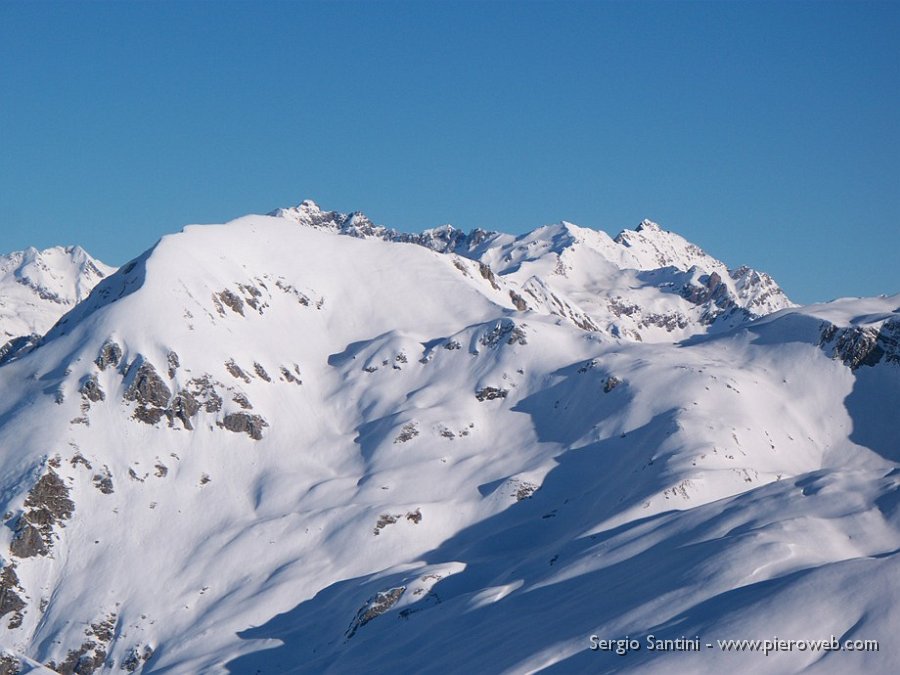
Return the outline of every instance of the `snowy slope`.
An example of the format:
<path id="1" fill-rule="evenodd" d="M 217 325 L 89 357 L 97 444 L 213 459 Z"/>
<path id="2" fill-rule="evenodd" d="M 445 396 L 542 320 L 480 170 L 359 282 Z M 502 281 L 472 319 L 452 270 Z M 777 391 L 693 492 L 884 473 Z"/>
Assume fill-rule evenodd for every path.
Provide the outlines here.
<path id="1" fill-rule="evenodd" d="M 79 246 L 50 248 L 42 251 L 33 248 L 0 256 L 0 345 L 15 337 L 44 334 L 60 316 L 86 297 L 97 283 L 115 270 L 92 257 Z"/>
<path id="2" fill-rule="evenodd" d="M 900 296 L 796 308 L 744 272 L 735 274 L 676 235 L 646 225 L 618 239 L 563 223 L 517 238 L 493 234 L 441 247 L 364 232 L 347 237 L 345 215 L 303 220 L 314 211 L 307 201 L 300 211 L 184 228 L 105 279 L 30 351 L 0 367 L 0 488 L 6 512 L 0 580 L 0 638 L 7 664 L 43 663 L 57 672 L 279 673 L 292 672 L 613 672 L 802 672 L 890 671 L 900 663 L 888 640 L 900 624 L 898 431 L 891 414 L 900 395 Z M 882 651 L 813 653 L 651 652 L 645 637 L 771 638 L 773 634 L 792 639 L 877 639 Z M 605 279 L 625 290 L 627 277 L 644 283 L 633 291 L 655 311 L 685 311 L 686 328 L 663 333 L 630 322 L 620 337 L 562 315 L 554 295 L 578 317 L 600 323 Z M 647 281 L 646 272 L 687 281 L 716 273 L 735 306 L 733 326 L 701 314 L 713 307 Z M 643 648 L 624 656 L 590 650 L 590 636 L 640 639 Z"/>

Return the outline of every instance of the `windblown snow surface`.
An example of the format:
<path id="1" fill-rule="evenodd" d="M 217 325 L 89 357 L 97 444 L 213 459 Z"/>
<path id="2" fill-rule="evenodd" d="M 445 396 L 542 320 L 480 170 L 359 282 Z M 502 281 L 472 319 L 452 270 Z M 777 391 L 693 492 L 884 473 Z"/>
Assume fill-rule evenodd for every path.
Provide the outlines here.
<path id="1" fill-rule="evenodd" d="M 43 336 L 0 366 L 0 496 L 4 518 L 0 580 L 0 672 L 282 673 L 431 672 L 890 673 L 900 667 L 894 636 L 900 628 L 900 486 L 897 402 L 900 398 L 900 295 L 795 307 L 769 276 L 748 268 L 732 269 L 649 221 L 616 237 L 563 222 L 517 237 L 478 230 L 466 235 L 448 226 L 413 236 L 373 225 L 363 215 L 328 212 L 308 203 L 215 226 L 187 226 L 101 281 Z M 728 651 L 718 640 L 831 640 L 878 640 L 879 651 L 822 650 Z M 656 640 L 696 640 L 700 650 L 652 649 Z M 590 648 L 625 639 L 626 649 Z"/>

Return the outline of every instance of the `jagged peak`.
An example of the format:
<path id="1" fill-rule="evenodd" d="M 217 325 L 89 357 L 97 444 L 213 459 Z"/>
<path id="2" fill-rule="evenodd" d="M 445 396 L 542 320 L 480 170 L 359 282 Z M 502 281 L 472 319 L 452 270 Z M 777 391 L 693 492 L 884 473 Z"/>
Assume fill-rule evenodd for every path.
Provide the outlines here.
<path id="1" fill-rule="evenodd" d="M 387 241 L 417 244 L 441 253 L 452 252 L 467 255 L 499 233 L 475 227 L 468 233 L 450 224 L 445 224 L 416 233 L 402 232 L 396 229 L 376 224 L 363 212 L 357 211 L 347 214 L 337 211 L 325 211 L 312 199 L 305 199 L 296 206 L 276 209 L 266 215 L 291 220 L 300 224 L 333 231 L 338 234 L 362 238 L 375 238 Z"/>
<path id="2" fill-rule="evenodd" d="M 659 224 L 651 220 L 647 219 L 643 219 L 635 228 L 635 231 L 639 232 L 646 231 L 663 231 Z"/>
<path id="3" fill-rule="evenodd" d="M 613 240 L 620 244 L 629 245 L 635 240 L 640 239 L 654 238 L 659 235 L 666 237 L 676 237 L 683 240 L 679 235 L 663 228 L 660 224 L 648 219 L 644 219 L 632 229 L 626 229 L 621 231 Z"/>
<path id="4" fill-rule="evenodd" d="M 279 208 L 272 211 L 266 215 L 291 220 L 303 225 L 338 229 L 348 220 L 349 215 L 335 211 L 325 211 L 315 202 L 310 199 L 305 199 L 295 206 Z"/>

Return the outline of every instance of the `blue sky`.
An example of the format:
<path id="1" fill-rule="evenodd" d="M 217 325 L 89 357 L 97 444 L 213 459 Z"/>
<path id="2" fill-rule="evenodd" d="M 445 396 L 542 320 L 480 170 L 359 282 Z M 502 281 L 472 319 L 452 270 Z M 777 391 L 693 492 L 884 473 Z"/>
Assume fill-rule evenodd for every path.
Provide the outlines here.
<path id="1" fill-rule="evenodd" d="M 770 272 L 796 301 L 900 291 L 900 3 L 583 2 L 351 3 L 236 2 L 25 3 L 0 1 L 0 251 L 78 243 L 110 264 L 120 264 L 187 223 L 216 222 L 313 198 L 325 208 L 364 211 L 377 222 L 411 231 L 444 223 L 519 232 L 562 219 L 614 233 L 646 217 L 680 233 L 732 266 L 746 264 Z"/>

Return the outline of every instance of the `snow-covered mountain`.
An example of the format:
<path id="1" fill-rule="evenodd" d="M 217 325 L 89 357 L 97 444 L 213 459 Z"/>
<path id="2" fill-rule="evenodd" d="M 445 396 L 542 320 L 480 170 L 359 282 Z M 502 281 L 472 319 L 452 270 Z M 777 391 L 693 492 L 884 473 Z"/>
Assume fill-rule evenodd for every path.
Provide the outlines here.
<path id="1" fill-rule="evenodd" d="M 115 270 L 92 257 L 79 246 L 50 248 L 42 251 L 33 248 L 0 256 L 0 358 L 13 347 L 35 339 L 46 332 L 62 315 L 87 296 L 96 284 Z"/>
<path id="2" fill-rule="evenodd" d="M 5 513 L 0 578 L 0 673 L 42 666 L 58 673 L 521 672 L 893 672 L 900 660 L 890 641 L 899 626 L 900 436 L 892 414 L 900 397 L 900 295 L 796 308 L 766 274 L 727 266 L 648 221 L 615 238 L 563 222 L 519 237 L 445 227 L 410 236 L 304 202 L 300 206 L 217 225 L 185 227 L 103 280 L 37 343 L 0 367 L 0 493 Z M 719 639 L 839 640 L 879 640 L 880 651 L 727 651 Z M 699 651 L 651 649 L 655 640 L 695 640 Z M 621 656 L 601 641 L 627 639 Z"/>

